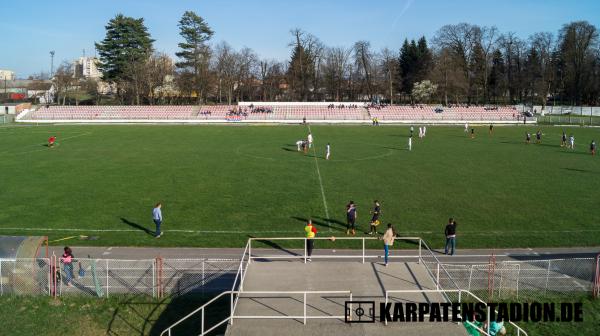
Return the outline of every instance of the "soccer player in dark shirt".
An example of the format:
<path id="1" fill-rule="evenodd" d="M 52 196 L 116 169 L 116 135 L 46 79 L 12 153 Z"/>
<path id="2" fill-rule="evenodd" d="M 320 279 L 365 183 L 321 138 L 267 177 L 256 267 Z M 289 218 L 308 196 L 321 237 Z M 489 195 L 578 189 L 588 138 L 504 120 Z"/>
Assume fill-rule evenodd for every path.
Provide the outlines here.
<path id="1" fill-rule="evenodd" d="M 357 215 L 357 211 L 356 206 L 353 201 L 349 201 L 351 202 L 346 206 L 347 224 L 347 235 L 350 234 L 355 235 L 355 226 Z"/>
<path id="2" fill-rule="evenodd" d="M 567 141 L 567 137 L 565 132 L 563 130 L 561 140 L 561 147 L 567 146 L 566 145 Z"/>
<path id="3" fill-rule="evenodd" d="M 489 134 L 492 135 L 493 133 L 493 124 L 490 124 L 489 129 Z"/>
<path id="4" fill-rule="evenodd" d="M 376 200 L 374 202 L 374 208 L 372 212 L 372 218 L 370 224 L 370 232 L 367 234 L 371 235 L 375 233 L 375 234 L 379 233 L 377 231 L 377 226 L 380 224 L 379 217 L 381 213 L 380 203 Z"/>
<path id="5" fill-rule="evenodd" d="M 526 135 L 526 143 L 529 144 L 531 139 L 531 134 L 527 132 Z"/>
<path id="6" fill-rule="evenodd" d="M 474 128 L 471 128 L 471 138 L 473 139 L 475 137 L 474 132 Z"/>
<path id="7" fill-rule="evenodd" d="M 536 133 L 536 143 L 539 143 L 537 144 L 541 143 L 541 137 L 542 135 L 541 130 L 538 130 Z"/>
<path id="8" fill-rule="evenodd" d="M 590 151 L 593 157 L 594 155 L 595 157 L 596 151 L 596 144 L 594 140 L 592 140 L 592 142 L 590 144 Z"/>

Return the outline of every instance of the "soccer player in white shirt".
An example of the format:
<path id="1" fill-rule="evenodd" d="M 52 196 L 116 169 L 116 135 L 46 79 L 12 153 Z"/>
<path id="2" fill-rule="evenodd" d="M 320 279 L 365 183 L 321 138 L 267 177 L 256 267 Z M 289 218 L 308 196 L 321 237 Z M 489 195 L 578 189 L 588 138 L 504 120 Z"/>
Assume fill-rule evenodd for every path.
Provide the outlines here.
<path id="1" fill-rule="evenodd" d="M 468 129 L 469 127 L 468 123 L 465 123 L 464 128 L 464 132 L 467 133 L 468 133 Z"/>
<path id="2" fill-rule="evenodd" d="M 302 145 L 304 141 L 305 140 L 298 140 L 296 143 L 297 147 L 297 151 L 301 151 Z"/>
<path id="3" fill-rule="evenodd" d="M 326 148 L 326 160 L 329 160 L 330 156 L 330 143 L 327 143 Z"/>
<path id="4" fill-rule="evenodd" d="M 569 144 L 570 142 L 569 148 L 574 149 L 574 143 L 575 139 L 573 135 L 570 135 L 569 140 Z"/>
<path id="5" fill-rule="evenodd" d="M 408 140 L 408 150 L 411 151 L 412 149 L 412 136 L 410 136 Z"/>
<path id="6" fill-rule="evenodd" d="M 313 138 L 312 134 L 310 132 L 307 137 L 308 143 L 309 148 L 312 148 Z"/>
<path id="7" fill-rule="evenodd" d="M 423 126 L 423 137 L 427 136 L 426 135 L 426 126 Z"/>

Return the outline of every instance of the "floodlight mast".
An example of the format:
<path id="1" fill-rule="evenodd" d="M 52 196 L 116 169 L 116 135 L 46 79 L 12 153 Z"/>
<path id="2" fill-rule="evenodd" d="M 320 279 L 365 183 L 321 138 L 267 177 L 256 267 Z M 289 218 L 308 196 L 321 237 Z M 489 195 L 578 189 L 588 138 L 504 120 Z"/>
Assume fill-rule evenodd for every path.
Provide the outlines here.
<path id="1" fill-rule="evenodd" d="M 53 50 L 51 51 L 50 52 L 51 60 L 50 77 L 51 78 L 53 77 L 54 59 L 55 51 Z"/>

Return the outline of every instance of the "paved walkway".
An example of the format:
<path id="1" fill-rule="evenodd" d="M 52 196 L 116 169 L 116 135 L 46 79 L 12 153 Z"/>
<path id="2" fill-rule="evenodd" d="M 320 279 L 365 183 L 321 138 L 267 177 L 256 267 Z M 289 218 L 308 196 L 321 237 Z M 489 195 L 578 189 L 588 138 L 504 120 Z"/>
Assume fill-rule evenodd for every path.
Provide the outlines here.
<path id="1" fill-rule="evenodd" d="M 340 319 L 308 319 L 305 326 L 301 318 L 291 319 L 235 319 L 233 325 L 229 326 L 226 336 L 281 335 L 284 329 L 286 335 L 396 335 L 466 335 L 465 328 L 455 323 L 391 322 L 386 326 L 379 321 L 379 303 L 385 301 L 385 290 L 397 290 L 436 289 L 424 266 L 414 262 L 397 262 L 385 268 L 381 263 L 315 262 L 305 264 L 299 261 L 276 261 L 274 262 L 255 262 L 250 265 L 244 283 L 244 291 L 352 291 L 353 300 L 375 301 L 375 311 L 369 311 L 366 307 L 366 313 L 369 317 L 374 316 L 376 321 L 372 323 L 349 324 Z M 240 297 L 234 316 L 291 316 L 300 317 L 304 315 L 303 294 L 291 294 L 245 293 Z M 310 317 L 337 316 L 345 316 L 345 302 L 349 300 L 349 294 L 331 293 L 306 294 L 306 315 Z M 393 302 L 445 302 L 440 294 L 403 293 L 393 295 Z"/>
<path id="2" fill-rule="evenodd" d="M 113 259 L 152 259 L 158 256 L 165 258 L 182 259 L 211 258 L 240 259 L 243 249 L 236 248 L 165 248 L 143 247 L 76 247 L 72 249 L 77 257 L 85 257 Z M 488 262 L 490 255 L 494 253 L 498 261 L 503 260 L 577 258 L 595 257 L 600 251 L 600 247 L 576 247 L 572 248 L 498 249 L 493 250 L 487 249 L 470 249 L 460 250 L 453 256 L 445 256 L 442 251 L 434 251 L 435 255 L 444 263 L 459 263 Z M 303 250 L 263 249 L 252 249 L 253 256 L 298 256 L 302 255 Z M 361 255 L 361 250 L 348 250 L 316 249 L 314 254 L 323 256 L 346 255 Z M 414 256 L 418 254 L 418 250 L 391 250 L 392 257 Z M 50 254 L 55 253 L 58 257 L 62 252 L 62 247 L 50 246 Z M 381 255 L 383 250 L 367 250 L 367 255 Z"/>

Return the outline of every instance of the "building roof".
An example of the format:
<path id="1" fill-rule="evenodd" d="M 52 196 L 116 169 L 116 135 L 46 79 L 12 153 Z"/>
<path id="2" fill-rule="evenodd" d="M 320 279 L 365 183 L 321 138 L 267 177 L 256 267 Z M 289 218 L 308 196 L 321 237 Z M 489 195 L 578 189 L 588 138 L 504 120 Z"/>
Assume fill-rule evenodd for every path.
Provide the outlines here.
<path id="1" fill-rule="evenodd" d="M 0 81 L 0 88 L 4 88 L 5 84 L 7 88 L 26 88 L 30 85 L 36 83 L 46 83 L 50 84 L 53 82 L 49 80 L 23 80 L 19 79 L 19 80 Z"/>

